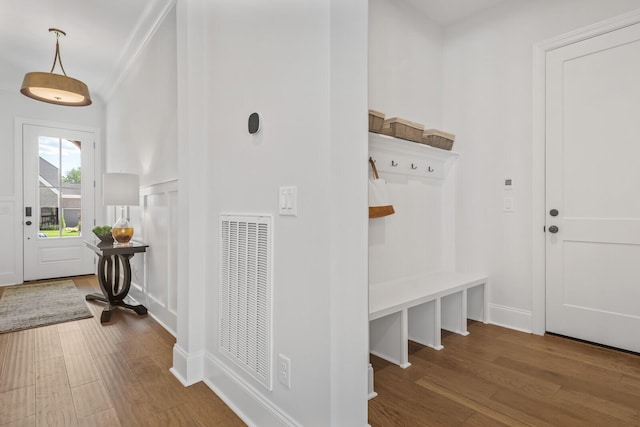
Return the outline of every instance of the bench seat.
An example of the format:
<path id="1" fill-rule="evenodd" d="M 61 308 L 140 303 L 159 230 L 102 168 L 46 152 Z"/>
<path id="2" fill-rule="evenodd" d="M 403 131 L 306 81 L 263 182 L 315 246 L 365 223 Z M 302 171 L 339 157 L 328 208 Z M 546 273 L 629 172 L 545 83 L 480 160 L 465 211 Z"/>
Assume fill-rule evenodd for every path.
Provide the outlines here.
<path id="1" fill-rule="evenodd" d="M 450 272 L 434 272 L 422 275 L 370 285 L 369 294 L 370 352 L 403 368 L 410 366 L 408 359 L 408 339 L 438 350 L 442 349 L 441 340 L 441 328 L 463 335 L 467 335 L 467 317 L 486 323 L 488 299 L 487 285 L 488 277 L 482 274 Z"/>

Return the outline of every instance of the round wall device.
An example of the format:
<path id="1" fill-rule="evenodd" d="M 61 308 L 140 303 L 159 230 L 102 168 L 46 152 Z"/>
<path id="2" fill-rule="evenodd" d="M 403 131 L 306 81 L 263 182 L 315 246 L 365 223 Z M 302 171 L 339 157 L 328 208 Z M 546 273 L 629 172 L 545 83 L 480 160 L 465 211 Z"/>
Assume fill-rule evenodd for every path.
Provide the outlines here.
<path id="1" fill-rule="evenodd" d="M 254 134 L 258 133 L 261 129 L 262 122 L 261 117 L 258 112 L 253 112 L 255 113 L 250 114 L 248 121 L 248 130 L 250 134 Z"/>

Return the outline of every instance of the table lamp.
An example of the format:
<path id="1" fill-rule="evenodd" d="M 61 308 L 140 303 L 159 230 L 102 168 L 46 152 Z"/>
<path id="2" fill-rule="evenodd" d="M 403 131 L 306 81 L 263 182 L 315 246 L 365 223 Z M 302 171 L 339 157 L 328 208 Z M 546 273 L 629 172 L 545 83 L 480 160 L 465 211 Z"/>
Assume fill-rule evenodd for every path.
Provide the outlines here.
<path id="1" fill-rule="evenodd" d="M 119 243 L 128 243 L 133 236 L 134 230 L 130 224 L 126 214 L 125 208 L 128 206 L 139 206 L 139 176 L 134 174 L 122 173 L 105 173 L 103 176 L 103 204 L 106 206 L 120 206 L 120 215 L 117 221 L 112 227 L 112 234 L 115 241 Z"/>

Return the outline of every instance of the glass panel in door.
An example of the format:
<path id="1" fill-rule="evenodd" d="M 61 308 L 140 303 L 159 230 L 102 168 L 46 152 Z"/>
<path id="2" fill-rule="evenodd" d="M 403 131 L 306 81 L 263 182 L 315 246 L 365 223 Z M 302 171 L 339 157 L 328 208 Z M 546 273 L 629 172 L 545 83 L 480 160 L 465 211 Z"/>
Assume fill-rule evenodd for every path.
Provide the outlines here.
<path id="1" fill-rule="evenodd" d="M 73 130 L 25 125 L 23 129 L 23 180 L 25 213 L 24 230 L 24 280 L 33 280 L 93 273 L 93 255 L 85 247 L 82 239 L 87 233 L 83 233 L 83 221 L 87 221 L 90 230 L 94 221 L 93 133 Z"/>

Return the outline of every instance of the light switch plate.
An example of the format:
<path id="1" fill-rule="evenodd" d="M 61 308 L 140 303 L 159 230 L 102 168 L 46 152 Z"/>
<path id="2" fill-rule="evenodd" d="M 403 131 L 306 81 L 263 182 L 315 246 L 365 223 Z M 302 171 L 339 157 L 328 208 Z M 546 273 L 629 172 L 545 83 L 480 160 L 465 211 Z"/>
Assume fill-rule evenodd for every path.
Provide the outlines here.
<path id="1" fill-rule="evenodd" d="M 279 188 L 279 214 L 283 216 L 297 216 L 297 186 L 284 186 Z"/>
<path id="2" fill-rule="evenodd" d="M 513 212 L 514 210 L 514 199 L 511 197 L 504 197 L 503 202 L 503 208 L 504 212 Z"/>

